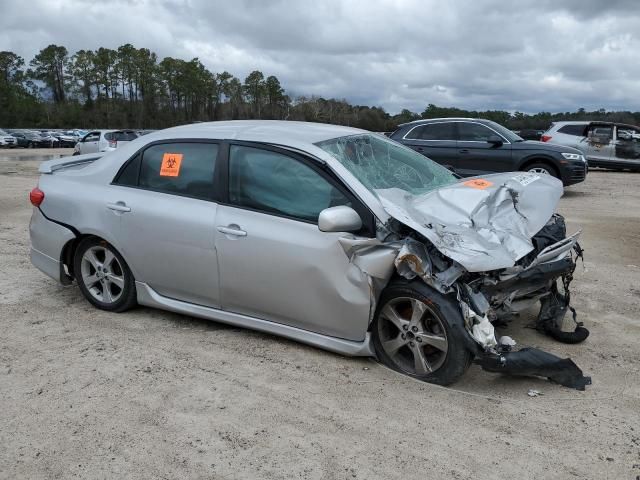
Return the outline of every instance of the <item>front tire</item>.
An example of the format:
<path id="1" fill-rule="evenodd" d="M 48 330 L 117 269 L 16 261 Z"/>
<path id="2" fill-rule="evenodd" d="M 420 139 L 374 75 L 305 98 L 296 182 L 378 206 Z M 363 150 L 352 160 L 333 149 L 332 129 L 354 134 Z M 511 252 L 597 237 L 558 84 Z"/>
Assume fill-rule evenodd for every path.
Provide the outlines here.
<path id="1" fill-rule="evenodd" d="M 81 241 L 76 250 L 74 257 L 74 273 L 80 289 L 87 300 L 98 308 L 109 311 L 122 312 L 131 308 L 136 305 L 136 295 L 135 280 L 128 266 L 120 254 L 106 241 L 96 238 L 88 238 Z"/>
<path id="2" fill-rule="evenodd" d="M 385 365 L 397 371 L 427 382 L 442 385 L 448 385 L 458 380 L 469 367 L 473 358 L 473 353 L 468 349 L 462 336 L 466 334 L 460 308 L 454 300 L 436 291 L 420 281 L 407 282 L 401 279 L 391 283 L 382 293 L 372 327 L 372 338 L 377 357 Z"/>

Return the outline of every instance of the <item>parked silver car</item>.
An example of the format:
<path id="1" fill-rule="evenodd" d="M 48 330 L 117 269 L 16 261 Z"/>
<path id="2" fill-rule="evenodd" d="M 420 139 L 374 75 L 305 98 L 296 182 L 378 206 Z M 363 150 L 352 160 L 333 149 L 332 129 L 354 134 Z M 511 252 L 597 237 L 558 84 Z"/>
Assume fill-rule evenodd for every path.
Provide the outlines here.
<path id="1" fill-rule="evenodd" d="M 576 234 L 566 237 L 563 218 L 552 213 L 563 191 L 562 183 L 551 176 L 517 172 L 460 180 L 444 168 L 382 135 L 347 127 L 296 122 L 234 121 L 181 126 L 145 135 L 107 154 L 92 154 L 43 162 L 39 186 L 32 191 L 31 258 L 34 265 L 65 285 L 75 280 L 86 299 L 100 309 L 120 312 L 141 304 L 268 332 L 347 355 L 374 355 L 394 369 L 434 383 L 447 384 L 459 378 L 477 355 L 487 370 L 535 373 L 553 378 L 559 370 L 565 377 L 554 380 L 581 389 L 588 381 L 574 364 L 548 367 L 561 359 L 534 349 L 509 351 L 513 342 L 497 342 L 491 322 L 542 300 L 539 328 L 563 341 L 580 342 L 589 332 L 582 327 L 562 330 L 563 316 L 569 306 L 568 288 L 575 263 L 571 251 L 579 252 Z M 555 287 L 561 280 L 563 294 Z"/>
<path id="2" fill-rule="evenodd" d="M 136 139 L 139 135 L 134 130 L 96 130 L 88 133 L 74 146 L 74 155 L 78 155 L 91 153 L 111 151 L 124 144 Z"/>
<path id="3" fill-rule="evenodd" d="M 542 141 L 576 148 L 584 154 L 590 167 L 602 167 L 616 169 L 627 169 L 640 171 L 640 127 L 618 123 L 589 121 L 566 121 L 553 123 L 549 129 L 541 137 Z"/>

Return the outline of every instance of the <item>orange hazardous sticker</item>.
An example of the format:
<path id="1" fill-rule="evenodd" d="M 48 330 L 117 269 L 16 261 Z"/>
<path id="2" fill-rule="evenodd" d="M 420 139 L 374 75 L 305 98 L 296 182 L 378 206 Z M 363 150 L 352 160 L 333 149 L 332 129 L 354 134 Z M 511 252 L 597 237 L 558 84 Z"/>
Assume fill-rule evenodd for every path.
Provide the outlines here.
<path id="1" fill-rule="evenodd" d="M 175 177 L 179 176 L 180 167 L 183 156 L 183 154 L 177 153 L 164 153 L 161 166 L 160 172 L 160 176 L 164 176 Z"/>
<path id="2" fill-rule="evenodd" d="M 487 180 L 483 179 L 473 179 L 465 182 L 463 182 L 463 185 L 473 188 L 483 190 L 493 185 L 493 183 Z"/>

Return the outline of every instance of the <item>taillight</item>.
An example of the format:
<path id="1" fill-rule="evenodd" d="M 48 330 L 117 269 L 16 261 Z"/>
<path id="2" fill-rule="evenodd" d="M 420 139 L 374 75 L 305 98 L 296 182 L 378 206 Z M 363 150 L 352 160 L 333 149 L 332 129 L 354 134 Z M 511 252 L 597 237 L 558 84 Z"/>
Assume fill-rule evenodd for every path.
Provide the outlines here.
<path id="1" fill-rule="evenodd" d="M 30 192 L 29 198 L 33 206 L 38 207 L 41 205 L 44 200 L 45 196 L 44 192 L 42 191 L 37 187 Z"/>
<path id="2" fill-rule="evenodd" d="M 551 136 L 547 135 L 542 135 L 541 137 L 541 141 L 543 142 L 547 142 L 551 140 L 552 138 Z"/>
<path id="3" fill-rule="evenodd" d="M 109 140 L 109 147 L 112 148 L 117 148 L 117 140 Z"/>

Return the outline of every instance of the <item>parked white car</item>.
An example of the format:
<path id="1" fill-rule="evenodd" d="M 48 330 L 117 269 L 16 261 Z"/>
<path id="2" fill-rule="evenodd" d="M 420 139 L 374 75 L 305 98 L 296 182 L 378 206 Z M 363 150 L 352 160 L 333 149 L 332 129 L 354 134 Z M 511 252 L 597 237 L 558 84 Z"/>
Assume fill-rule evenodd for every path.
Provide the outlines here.
<path id="1" fill-rule="evenodd" d="M 0 130 L 0 147 L 8 147 L 13 148 L 17 146 L 17 139 L 8 133 L 2 130 Z"/>
<path id="2" fill-rule="evenodd" d="M 120 145 L 127 143 L 138 138 L 138 134 L 132 130 L 96 130 L 90 132 L 79 141 L 75 146 L 74 151 L 74 155 L 111 151 L 116 149 Z"/>
<path id="3" fill-rule="evenodd" d="M 640 127 L 618 123 L 593 121 L 565 121 L 553 123 L 541 138 L 542 141 L 575 148 L 581 151 L 586 158 L 590 167 L 601 167 L 613 169 L 628 169 L 634 171 L 640 171 Z"/>

